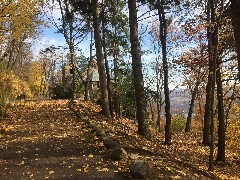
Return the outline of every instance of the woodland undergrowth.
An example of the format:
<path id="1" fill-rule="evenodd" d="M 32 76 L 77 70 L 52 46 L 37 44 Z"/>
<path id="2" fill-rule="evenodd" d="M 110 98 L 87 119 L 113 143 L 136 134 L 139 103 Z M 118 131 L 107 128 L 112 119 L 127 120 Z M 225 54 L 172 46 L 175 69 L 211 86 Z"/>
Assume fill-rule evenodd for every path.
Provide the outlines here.
<path id="1" fill-rule="evenodd" d="M 226 155 L 227 162 L 225 165 L 221 164 L 215 164 L 214 171 L 208 171 L 208 163 L 209 147 L 203 146 L 201 143 L 201 133 L 202 127 L 200 122 L 193 124 L 192 132 L 186 133 L 182 131 L 173 132 L 172 137 L 172 145 L 164 145 L 164 131 L 159 132 L 153 128 L 151 128 L 151 139 L 147 139 L 137 134 L 137 126 L 134 121 L 126 118 L 116 119 L 107 119 L 100 115 L 100 107 L 90 102 L 84 102 L 80 101 L 78 105 L 82 115 L 91 121 L 94 121 L 102 126 L 104 125 L 108 130 L 107 132 L 116 138 L 123 147 L 131 154 L 136 156 L 140 159 L 147 159 L 150 165 L 152 179 L 159 178 L 185 178 L 210 179 L 214 178 L 219 179 L 240 179 L 240 166 L 237 159 L 237 155 L 228 149 Z M 129 162 L 126 162 L 121 168 L 127 171 Z M 215 156 L 217 151 L 215 146 Z"/>

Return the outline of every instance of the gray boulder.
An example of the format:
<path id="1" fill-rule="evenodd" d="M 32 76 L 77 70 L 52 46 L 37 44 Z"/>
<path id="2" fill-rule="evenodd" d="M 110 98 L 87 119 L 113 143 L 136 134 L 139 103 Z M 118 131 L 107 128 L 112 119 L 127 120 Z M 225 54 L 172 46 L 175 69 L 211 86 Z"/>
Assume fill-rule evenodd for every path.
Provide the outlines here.
<path id="1" fill-rule="evenodd" d="M 143 179 L 147 177 L 149 173 L 149 165 L 147 161 L 143 160 L 135 160 L 131 163 L 130 168 L 130 172 L 133 178 L 139 179 Z"/>
<path id="2" fill-rule="evenodd" d="M 110 158 L 112 160 L 119 160 L 127 158 L 128 156 L 127 152 L 122 148 L 118 147 L 116 147 L 111 151 Z"/>
<path id="3" fill-rule="evenodd" d="M 103 141 L 104 144 L 107 149 L 112 149 L 118 146 L 119 145 L 117 141 L 110 137 L 111 138 L 105 138 Z"/>

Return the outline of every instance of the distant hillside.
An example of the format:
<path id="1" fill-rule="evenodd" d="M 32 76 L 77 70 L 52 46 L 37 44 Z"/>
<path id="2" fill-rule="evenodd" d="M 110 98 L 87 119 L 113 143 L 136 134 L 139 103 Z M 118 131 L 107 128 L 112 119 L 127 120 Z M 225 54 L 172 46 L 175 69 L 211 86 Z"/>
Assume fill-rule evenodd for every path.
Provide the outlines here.
<path id="1" fill-rule="evenodd" d="M 183 113 L 184 113 L 185 116 L 187 116 L 187 113 L 188 111 L 191 98 L 191 94 L 187 91 L 183 89 L 179 89 L 181 90 L 174 90 L 170 95 L 171 111 L 172 114 Z M 162 97 L 164 100 L 164 92 L 162 92 Z M 155 110 L 156 108 L 156 104 L 153 106 Z"/>
<path id="2" fill-rule="evenodd" d="M 170 95 L 171 107 L 171 109 L 173 113 L 182 112 L 187 113 L 188 111 L 189 106 L 191 98 L 191 94 L 188 91 L 184 90 L 177 90 L 173 91 Z"/>

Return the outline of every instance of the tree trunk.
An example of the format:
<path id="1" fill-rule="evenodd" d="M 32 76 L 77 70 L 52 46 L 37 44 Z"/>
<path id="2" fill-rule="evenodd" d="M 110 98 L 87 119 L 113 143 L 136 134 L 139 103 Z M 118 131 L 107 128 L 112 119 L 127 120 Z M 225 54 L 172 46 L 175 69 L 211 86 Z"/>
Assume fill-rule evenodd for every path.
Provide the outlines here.
<path id="1" fill-rule="evenodd" d="M 110 113 L 113 118 L 113 113 L 112 98 L 112 94 L 110 84 L 111 86 L 111 80 L 109 68 L 107 57 L 107 54 L 105 44 L 105 39 L 104 41 L 103 45 L 104 44 L 103 48 L 104 54 L 105 64 L 107 79 L 107 88 L 108 92 L 109 106 Z"/>
<path id="2" fill-rule="evenodd" d="M 211 86 L 213 78 L 211 73 L 212 71 L 212 46 L 211 33 L 210 26 L 207 26 L 207 30 L 208 46 L 208 54 L 209 62 L 208 66 L 209 71 L 208 80 L 206 87 L 206 94 L 205 111 L 204 116 L 203 133 L 203 140 L 202 144 L 205 145 L 209 146 L 210 144 L 210 126 L 211 108 L 210 104 L 211 102 Z M 209 23 L 211 22 L 210 17 L 210 6 L 208 1 L 207 10 L 207 23 Z"/>
<path id="3" fill-rule="evenodd" d="M 113 117 L 113 113 L 112 98 L 112 94 L 110 84 L 111 86 L 111 80 L 109 68 L 108 63 L 107 57 L 106 44 L 105 29 L 105 17 L 103 17 L 102 24 L 102 36 L 103 42 L 102 40 L 103 50 L 104 54 L 105 64 L 107 79 L 107 88 L 108 92 L 109 108 L 111 116 L 112 117 Z M 102 14 L 105 14 L 104 8 L 102 8 Z"/>
<path id="4" fill-rule="evenodd" d="M 185 132 L 190 132 L 191 126 L 192 117 L 194 106 L 195 99 L 198 91 L 198 88 L 201 82 L 198 80 L 197 81 L 195 85 L 194 90 L 193 89 L 191 100 L 189 109 L 186 123 Z"/>
<path id="5" fill-rule="evenodd" d="M 159 16 L 160 26 L 160 39 L 162 47 L 162 53 L 163 67 L 164 85 L 165 103 L 165 114 L 166 118 L 165 133 L 165 144 L 171 144 L 171 122 L 170 103 L 169 91 L 168 82 L 168 71 L 167 52 L 166 40 L 167 32 L 167 27 L 164 9 L 163 5 L 163 1 L 161 0 L 161 4 L 159 0 L 159 4 L 158 11 Z"/>
<path id="6" fill-rule="evenodd" d="M 149 99 L 149 107 L 150 107 L 150 111 L 151 111 L 151 113 L 147 113 L 148 114 L 148 119 L 150 120 L 151 119 L 152 122 L 154 122 L 154 119 L 155 119 L 155 113 L 154 113 L 153 103 L 154 103 L 154 100 L 152 99 L 152 102 L 151 99 Z M 151 117 L 151 118 L 150 118 Z"/>
<path id="7" fill-rule="evenodd" d="M 212 75 L 211 92 L 211 101 L 210 106 L 211 110 L 210 127 L 210 147 L 209 162 L 209 166 L 208 170 L 212 171 L 213 169 L 214 150 L 214 102 L 215 96 L 214 98 L 215 93 L 216 77 L 216 64 L 218 57 L 218 23 L 216 22 L 215 15 L 215 7 L 214 0 L 210 0 L 211 18 L 211 23 L 215 23 L 214 24 L 212 28 L 211 33 L 212 38 L 211 39 L 213 47 L 211 54 L 210 52 L 211 60 L 211 65 L 212 69 L 209 70 L 210 74 Z"/>
<path id="8" fill-rule="evenodd" d="M 114 50 L 113 54 L 114 66 L 114 76 L 115 88 L 114 103 L 115 114 L 117 119 L 121 117 L 120 108 L 119 86 L 118 75 L 119 77 L 118 70 L 119 72 L 118 62 L 118 58 L 117 60 L 118 53 L 116 52 L 118 52 L 116 48 L 119 48 L 116 45 L 115 41 L 114 43 Z M 115 36 L 116 34 L 116 27 L 115 29 Z"/>
<path id="9" fill-rule="evenodd" d="M 89 100 L 89 78 L 90 70 L 91 66 L 90 68 L 93 59 L 92 52 L 92 48 L 93 44 L 92 41 L 93 37 L 93 33 L 91 29 L 91 33 L 90 46 L 90 58 L 88 63 L 87 72 L 86 80 L 85 85 L 85 93 L 84 100 L 87 101 Z"/>
<path id="10" fill-rule="evenodd" d="M 150 135 L 149 132 L 149 126 L 148 122 L 146 118 L 146 100 L 144 88 L 144 84 L 142 70 L 142 66 L 140 50 L 140 45 L 138 37 L 138 32 L 137 15 L 136 0 L 128 0 L 129 16 L 130 36 L 131 47 L 132 61 L 134 84 L 136 99 L 136 118 L 138 122 L 138 134 L 148 137 Z"/>
<path id="11" fill-rule="evenodd" d="M 102 50 L 102 42 L 100 32 L 99 16 L 98 11 L 98 0 L 94 0 L 92 1 L 93 5 L 93 19 L 94 35 L 96 52 L 98 69 L 99 74 L 100 88 L 101 96 L 101 100 L 102 114 L 106 116 L 110 117 L 109 104 L 108 100 L 107 81 L 106 72 Z"/>
<path id="12" fill-rule="evenodd" d="M 9 53 L 8 60 L 7 64 L 6 69 L 10 69 L 10 66 L 13 59 L 15 47 L 16 41 L 16 39 L 13 39 L 10 45 L 9 50 L 10 48 Z"/>
<path id="13" fill-rule="evenodd" d="M 206 87 L 206 98 L 204 116 L 203 133 L 203 139 L 202 144 L 204 145 L 209 146 L 210 142 L 210 112 L 211 114 L 210 109 L 210 94 L 211 86 L 212 76 L 209 75 L 208 77 L 208 81 Z"/>
<path id="14" fill-rule="evenodd" d="M 240 81 L 240 1 L 238 0 L 231 0 L 231 10 L 232 18 L 232 22 L 234 29 L 234 33 L 236 48 L 237 52 L 238 68 L 238 77 Z"/>
<path id="15" fill-rule="evenodd" d="M 62 17 L 62 22 L 63 34 L 66 41 L 68 45 L 70 53 L 70 62 L 71 66 L 72 82 L 72 99 L 76 99 L 76 79 L 75 75 L 76 69 L 74 57 L 74 46 L 73 29 L 73 14 L 69 10 L 68 4 L 66 0 L 63 1 L 65 8 L 63 8 L 62 3 L 62 1 L 58 1 Z M 68 14 L 68 18 L 66 18 L 65 19 L 64 14 L 69 13 Z M 69 28 L 69 36 L 67 30 Z M 67 28 L 67 24 L 69 24 L 69 27 L 68 27 Z M 65 10 L 65 13 L 64 12 Z"/>
<path id="16" fill-rule="evenodd" d="M 77 97 L 76 96 L 76 72 L 74 60 L 74 56 L 75 52 L 74 51 L 74 47 L 72 39 L 72 33 L 71 33 L 72 31 L 70 30 L 70 46 L 69 44 L 70 52 L 70 58 L 71 66 L 72 82 L 72 98 L 74 101 Z"/>
<path id="17" fill-rule="evenodd" d="M 76 99 L 76 78 L 75 73 L 76 75 L 75 71 L 76 72 L 75 68 L 76 68 L 74 64 L 74 48 L 71 42 L 70 49 L 70 56 L 71 66 L 72 82 L 72 98 L 73 100 Z"/>
<path id="18" fill-rule="evenodd" d="M 62 83 L 64 93 L 66 90 L 66 63 L 63 62 L 63 56 L 62 58 Z"/>
<path id="19" fill-rule="evenodd" d="M 216 72 L 217 84 L 217 90 L 218 108 L 218 144 L 218 148 L 216 161 L 226 162 L 225 161 L 225 120 L 224 110 L 223 95 L 223 91 L 222 80 L 221 75 L 220 62 L 218 62 L 218 67 Z"/>
<path id="20" fill-rule="evenodd" d="M 160 80 L 162 76 L 161 74 L 162 74 L 160 70 L 159 69 L 159 62 L 157 61 L 156 73 L 157 85 L 156 84 L 157 88 L 157 97 L 156 95 L 157 103 L 157 119 L 156 126 L 159 132 L 160 132 L 161 128 L 161 98 L 162 100 L 161 93 L 160 84 Z M 159 77 L 160 75 L 160 79 Z"/>

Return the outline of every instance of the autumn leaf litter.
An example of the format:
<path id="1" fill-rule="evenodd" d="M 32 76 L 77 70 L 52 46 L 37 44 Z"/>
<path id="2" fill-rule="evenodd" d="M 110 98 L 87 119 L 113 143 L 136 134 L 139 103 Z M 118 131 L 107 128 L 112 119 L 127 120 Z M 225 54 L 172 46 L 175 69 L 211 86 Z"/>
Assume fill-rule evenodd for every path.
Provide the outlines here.
<path id="1" fill-rule="evenodd" d="M 130 178 L 129 167 L 133 159 L 146 159 L 150 166 L 150 176 L 146 179 L 240 179 L 240 168 L 238 164 L 233 163 L 233 155 L 227 152 L 227 158 L 228 162 L 226 166 L 216 166 L 212 172 L 207 171 L 208 163 L 208 155 L 209 151 L 208 147 L 202 146 L 199 133 L 174 133 L 172 139 L 172 144 L 168 146 L 163 144 L 164 138 L 164 132 L 158 133 L 152 129 L 151 132 L 151 139 L 147 139 L 137 134 L 137 127 L 133 121 L 125 118 L 117 119 L 108 119 L 100 114 L 100 107 L 93 103 L 81 101 L 78 102 L 78 108 L 82 118 L 77 118 L 73 121 L 73 117 L 69 115 L 69 111 L 66 100 L 59 101 L 33 102 L 18 106 L 14 106 L 11 110 L 11 116 L 0 121 L 0 125 L 5 128 L 6 133 L 1 135 L 0 151 L 3 152 L 8 148 L 13 148 L 16 154 L 23 158 L 17 158 L 16 165 L 20 167 L 28 167 L 32 163 L 38 166 L 43 163 L 42 151 L 42 147 L 36 145 L 36 141 L 47 142 L 50 140 L 56 144 L 50 144 L 46 149 L 54 149 L 55 153 L 62 151 L 65 147 L 64 143 L 69 143 L 69 146 L 76 146 L 77 149 L 83 143 L 90 143 L 89 149 L 83 150 L 79 157 L 67 157 L 76 151 L 71 149 L 75 147 L 67 147 L 70 152 L 64 152 L 66 157 L 51 160 L 61 165 L 65 169 L 62 173 L 58 169 L 49 167 L 46 169 L 41 169 L 38 173 L 35 169 L 31 172 L 26 170 L 24 176 L 33 178 L 40 177 L 47 179 L 53 176 L 60 177 L 60 175 L 65 176 L 64 171 L 67 169 L 71 170 L 72 176 L 75 173 L 91 173 L 93 168 L 100 173 L 112 172 L 115 173 L 125 173 L 125 177 Z M 128 158 L 118 161 L 112 161 L 101 158 L 101 154 L 105 156 L 109 154 L 102 141 L 86 126 L 90 121 L 105 129 L 106 134 L 110 135 L 116 139 L 122 148 L 126 150 L 129 156 Z M 15 163 L 15 160 L 1 159 L 1 167 L 5 166 L 2 171 L 3 173 L 10 173 L 11 163 Z M 32 152 L 33 160 L 29 160 L 27 155 L 29 148 Z M 11 147 L 15 143 L 23 143 L 25 146 Z M 80 165 L 78 161 L 82 158 L 88 159 Z M 98 151 L 99 155 L 95 156 L 95 151 L 90 150 L 94 147 Z M 56 107 L 53 111 L 51 108 L 54 103 Z M 87 136 L 81 136 L 81 133 L 87 133 Z M 28 143 L 32 143 L 32 147 L 28 148 Z M 64 142 L 69 139 L 73 142 Z M 26 114 L 32 117 L 26 118 Z M 39 135 L 39 129 L 42 131 Z M 51 151 L 45 153 L 54 153 Z"/>

